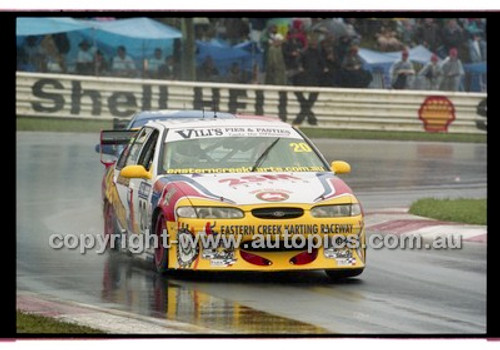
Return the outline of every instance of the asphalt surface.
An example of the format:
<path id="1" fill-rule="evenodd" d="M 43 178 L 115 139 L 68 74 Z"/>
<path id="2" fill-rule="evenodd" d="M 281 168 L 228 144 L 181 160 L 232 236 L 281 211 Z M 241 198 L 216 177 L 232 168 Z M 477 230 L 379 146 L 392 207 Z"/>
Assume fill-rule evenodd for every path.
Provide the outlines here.
<path id="1" fill-rule="evenodd" d="M 48 242 L 52 233 L 72 234 L 101 233 L 103 224 L 101 211 L 100 186 L 103 170 L 93 146 L 98 142 L 98 135 L 87 134 L 17 132 L 17 287 L 19 291 L 30 291 L 69 300 L 165 319 L 179 321 L 232 333 L 314 334 L 319 333 L 364 334 L 484 334 L 486 330 L 486 244 L 466 243 L 460 250 L 368 250 L 368 266 L 359 278 L 333 283 L 322 272 L 268 274 L 176 273 L 160 276 L 143 263 L 119 254 L 96 254 L 94 250 L 82 255 L 76 250 L 50 248 Z M 350 162 L 353 172 L 343 177 L 357 194 L 368 211 L 409 205 L 414 199 L 424 197 L 487 197 L 486 144 L 450 144 L 423 142 L 316 140 L 317 145 L 329 160 L 340 159 Z"/>

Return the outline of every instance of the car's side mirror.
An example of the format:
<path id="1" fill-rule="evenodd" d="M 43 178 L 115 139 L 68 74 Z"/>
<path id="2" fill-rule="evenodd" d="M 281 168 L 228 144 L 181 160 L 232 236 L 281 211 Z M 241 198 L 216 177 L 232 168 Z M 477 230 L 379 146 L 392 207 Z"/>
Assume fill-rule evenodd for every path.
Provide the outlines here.
<path id="1" fill-rule="evenodd" d="M 334 173 L 339 174 L 346 174 L 351 172 L 351 167 L 347 162 L 343 161 L 333 161 L 331 164 L 331 169 Z"/>
<path id="2" fill-rule="evenodd" d="M 125 178 L 134 178 L 151 179 L 152 177 L 151 173 L 146 170 L 143 165 L 131 165 L 124 167 L 120 172 L 120 176 L 124 177 Z"/>

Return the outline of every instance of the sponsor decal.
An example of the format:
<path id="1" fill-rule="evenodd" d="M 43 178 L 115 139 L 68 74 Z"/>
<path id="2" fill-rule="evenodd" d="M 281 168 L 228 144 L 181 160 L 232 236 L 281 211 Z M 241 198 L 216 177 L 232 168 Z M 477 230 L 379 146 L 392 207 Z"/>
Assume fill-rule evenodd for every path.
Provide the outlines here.
<path id="1" fill-rule="evenodd" d="M 356 258 L 352 257 L 348 258 L 345 258 L 335 259 L 337 263 L 338 266 L 351 266 L 356 265 Z"/>
<path id="2" fill-rule="evenodd" d="M 302 180 L 301 178 L 292 175 L 286 174 L 264 174 L 262 175 L 254 175 L 244 176 L 236 178 L 226 178 L 219 180 L 219 183 L 227 183 L 228 186 L 234 187 L 242 185 L 248 185 L 252 183 L 257 183 L 277 181 L 290 181 L 292 182 Z"/>
<path id="3" fill-rule="evenodd" d="M 330 234 L 337 233 L 352 233 L 353 231 L 353 225 L 351 224 L 321 224 L 321 232 L 324 233 Z"/>
<path id="4" fill-rule="evenodd" d="M 307 153 L 312 152 L 312 150 L 310 146 L 307 143 L 303 142 L 293 142 L 289 144 L 289 145 L 295 153 Z"/>
<path id="5" fill-rule="evenodd" d="M 210 265 L 214 267 L 227 267 L 234 264 L 237 260 L 235 256 L 234 246 L 227 246 L 223 240 L 217 240 L 215 237 L 220 233 L 215 230 L 216 226 L 216 221 L 213 225 L 209 221 L 205 225 L 204 231 L 198 233 L 200 234 L 211 235 L 215 236 L 213 242 L 215 242 L 211 247 L 203 248 L 201 258 L 210 261 Z M 216 247 L 215 243 L 219 243 Z"/>
<path id="6" fill-rule="evenodd" d="M 320 233 L 327 234 L 352 234 L 354 230 L 353 224 L 274 224 L 272 225 L 221 225 L 218 232 L 221 234 L 230 235 L 236 235 L 251 236 L 256 234 L 263 235 L 286 234 L 316 234 Z"/>
<path id="7" fill-rule="evenodd" d="M 428 132 L 445 132 L 448 130 L 448 126 L 455 120 L 455 109 L 453 104 L 446 96 L 428 96 L 422 104 L 418 112 L 419 118 L 424 124 L 424 129 Z"/>
<path id="8" fill-rule="evenodd" d="M 256 194 L 256 198 L 263 201 L 270 202 L 279 202 L 287 200 L 289 197 L 289 195 L 283 191 L 261 191 Z"/>
<path id="9" fill-rule="evenodd" d="M 166 170 L 166 174 L 200 174 L 227 173 L 247 173 L 252 171 L 252 167 L 229 167 L 227 168 L 171 168 Z M 298 166 L 294 167 L 259 167 L 254 170 L 257 172 L 318 172 L 325 171 L 325 168 L 321 166 Z M 280 174 L 280 176 L 289 176 L 284 174 Z M 265 176 L 274 176 L 272 175 L 262 175 Z"/>
<path id="10" fill-rule="evenodd" d="M 194 241 L 193 229 L 189 230 L 188 226 L 187 224 L 179 223 L 177 237 L 178 242 L 176 252 L 177 250 L 177 260 L 180 268 L 190 268 L 193 263 L 199 255 L 199 246 L 196 244 L 187 244 Z"/>
<path id="11" fill-rule="evenodd" d="M 190 128 L 179 128 L 173 129 L 173 132 L 167 135 L 167 141 L 171 141 L 191 139 L 222 137 L 288 137 L 301 139 L 300 135 L 292 128 L 274 127 L 219 127 L 215 128 L 199 127 L 192 127 Z"/>
<path id="12" fill-rule="evenodd" d="M 128 178 L 126 178 L 120 175 L 118 175 L 116 182 L 118 184 L 128 187 L 129 185 L 130 179 Z"/>
<path id="13" fill-rule="evenodd" d="M 148 199 L 149 195 L 151 191 L 151 185 L 146 182 L 141 182 L 139 188 L 138 195 L 139 197 L 144 199 Z"/>

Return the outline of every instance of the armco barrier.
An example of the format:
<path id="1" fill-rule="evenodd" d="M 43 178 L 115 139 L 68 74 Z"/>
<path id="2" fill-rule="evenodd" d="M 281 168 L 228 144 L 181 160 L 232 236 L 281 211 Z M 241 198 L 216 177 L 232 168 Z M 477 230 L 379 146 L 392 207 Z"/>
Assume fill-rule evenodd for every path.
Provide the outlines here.
<path id="1" fill-rule="evenodd" d="M 484 125 L 485 118 L 477 115 L 477 105 L 487 97 L 486 93 L 459 93 L 435 91 L 405 91 L 362 89 L 324 88 L 254 85 L 149 80 L 16 72 L 16 116 L 60 117 L 88 119 L 110 119 L 114 117 L 126 117 L 139 110 L 154 109 L 198 109 L 226 111 L 257 115 L 277 115 L 291 123 L 299 113 L 314 113 L 321 128 L 410 131 L 446 131 L 452 133 L 486 133 L 478 125 Z"/>

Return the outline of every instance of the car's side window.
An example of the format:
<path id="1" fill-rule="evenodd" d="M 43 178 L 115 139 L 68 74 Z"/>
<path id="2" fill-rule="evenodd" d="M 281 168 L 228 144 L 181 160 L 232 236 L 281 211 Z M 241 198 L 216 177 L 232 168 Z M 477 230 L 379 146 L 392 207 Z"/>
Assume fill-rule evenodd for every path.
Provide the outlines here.
<path id="1" fill-rule="evenodd" d="M 129 148 L 131 144 L 130 142 L 129 144 L 125 145 L 125 146 L 122 152 L 121 152 L 115 167 L 118 170 L 123 168 L 127 159 L 129 152 Z"/>
<path id="2" fill-rule="evenodd" d="M 137 164 L 139 165 L 143 165 L 145 169 L 149 171 L 151 167 L 153 161 L 154 155 L 155 150 L 159 134 L 158 130 L 154 130 L 151 134 L 151 135 L 146 142 L 146 143 L 139 157 Z"/>
<path id="3" fill-rule="evenodd" d="M 137 161 L 141 151 L 146 141 L 153 130 L 154 129 L 148 128 L 142 128 L 137 135 L 132 143 L 128 144 L 122 153 L 119 160 L 118 160 L 116 168 L 119 169 L 123 168 L 124 166 L 133 165 L 137 164 Z"/>

